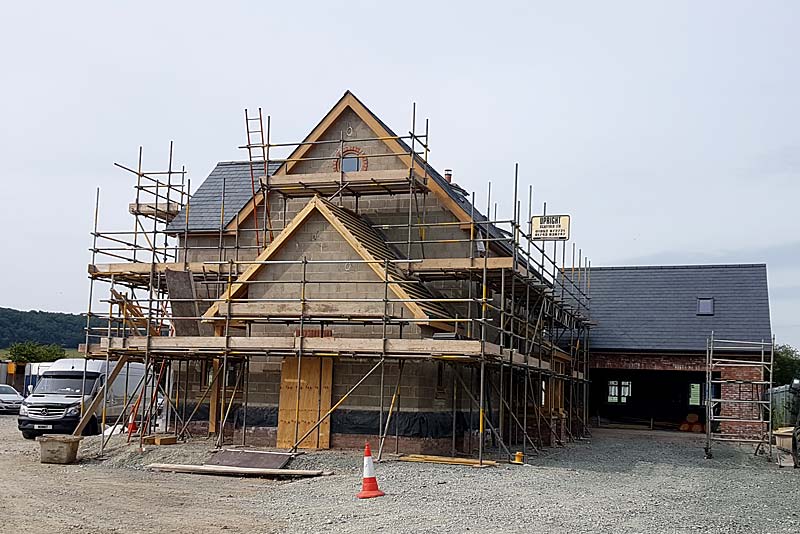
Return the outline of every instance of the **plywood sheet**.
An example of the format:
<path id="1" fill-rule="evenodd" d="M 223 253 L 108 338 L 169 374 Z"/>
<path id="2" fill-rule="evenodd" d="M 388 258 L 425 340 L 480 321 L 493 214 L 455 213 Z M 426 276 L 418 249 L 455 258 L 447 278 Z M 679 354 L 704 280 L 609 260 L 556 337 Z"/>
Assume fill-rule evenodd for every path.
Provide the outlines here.
<path id="1" fill-rule="evenodd" d="M 199 316 L 194 289 L 192 276 L 189 271 L 179 271 L 167 269 L 165 273 L 173 320 L 172 323 L 178 336 L 200 336 L 199 322 L 197 319 L 191 319 Z M 190 319 L 179 319 L 184 316 Z"/>
<path id="2" fill-rule="evenodd" d="M 332 375 L 332 361 L 327 358 L 304 357 L 299 360 L 295 357 L 286 357 L 282 365 L 277 437 L 277 447 L 282 448 L 289 448 L 319 420 L 331 407 Z M 299 444 L 299 448 L 330 448 L 330 424 L 329 419 Z M 298 361 L 300 361 L 300 380 L 298 385 Z"/>

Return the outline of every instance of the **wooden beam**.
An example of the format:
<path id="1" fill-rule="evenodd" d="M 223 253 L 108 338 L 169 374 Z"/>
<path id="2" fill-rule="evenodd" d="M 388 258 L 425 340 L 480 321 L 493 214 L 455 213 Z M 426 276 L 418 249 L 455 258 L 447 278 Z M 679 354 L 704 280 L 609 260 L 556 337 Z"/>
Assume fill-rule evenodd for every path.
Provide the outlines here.
<path id="1" fill-rule="evenodd" d="M 307 302 L 303 305 L 299 302 L 235 302 L 231 303 L 221 303 L 219 307 L 220 315 L 219 320 L 223 320 L 227 317 L 230 309 L 230 316 L 234 318 L 289 317 L 329 317 L 369 318 L 374 319 L 383 317 L 384 304 L 380 302 Z M 395 304 L 400 307 L 401 303 L 389 303 L 388 317 L 401 318 L 401 313 L 393 310 Z"/>
<path id="2" fill-rule="evenodd" d="M 473 271 L 482 271 L 484 267 L 484 258 L 430 258 L 408 264 L 409 271 L 419 273 Z M 514 258 L 506 256 L 499 256 L 486 258 L 486 268 L 491 271 L 514 268 Z M 518 262 L 514 271 L 521 276 L 527 276 L 528 270 Z"/>
<path id="3" fill-rule="evenodd" d="M 129 213 L 136 215 L 152 216 L 169 222 L 176 217 L 180 210 L 180 205 L 175 202 L 160 202 L 156 203 L 129 203 Z"/>
<path id="4" fill-rule="evenodd" d="M 477 340 L 401 339 L 386 339 L 386 352 L 398 354 L 420 354 L 434 357 L 463 356 L 479 356 L 481 352 L 481 342 Z M 304 337 L 302 350 L 312 352 L 341 353 L 381 353 L 383 349 L 382 339 L 364 338 L 344 338 L 326 337 L 322 338 Z M 150 350 L 155 351 L 221 351 L 226 349 L 225 337 L 209 336 L 175 336 L 171 337 L 150 337 Z M 231 336 L 228 340 L 228 348 L 234 351 L 247 352 L 283 351 L 296 351 L 300 349 L 300 339 L 293 337 L 253 337 Z M 144 351 L 147 346 L 147 337 L 112 338 L 109 348 L 113 350 L 125 350 Z M 486 354 L 490 356 L 500 356 L 500 348 L 497 344 L 486 343 Z"/>
<path id="5" fill-rule="evenodd" d="M 151 268 L 151 263 L 128 263 L 89 264 L 87 270 L 89 275 L 96 278 L 124 275 L 149 275 Z M 189 262 L 187 265 L 182 262 L 168 262 L 164 263 L 155 263 L 155 272 L 162 275 L 167 270 L 172 270 L 183 271 L 185 267 L 190 271 L 194 273 L 204 272 L 211 273 L 227 273 L 228 264 L 221 264 L 197 262 Z"/>
<path id="6" fill-rule="evenodd" d="M 79 422 L 72 435 L 76 436 L 80 436 L 93 416 L 96 410 L 102 402 L 106 390 L 111 387 L 129 360 L 128 355 L 124 355 L 119 358 L 110 375 L 106 375 L 106 379 L 103 385 L 95 396 L 86 407 L 84 405 L 84 412 Z"/>
<path id="7" fill-rule="evenodd" d="M 269 181 L 269 188 L 283 192 L 299 189 L 323 188 L 328 187 L 338 189 L 344 181 L 351 187 L 368 187 L 372 189 L 382 189 L 381 184 L 385 184 L 385 187 L 389 187 L 393 184 L 397 184 L 407 191 L 409 172 L 406 168 L 393 170 L 360 171 L 339 173 L 340 172 L 326 172 L 282 175 L 270 176 Z M 424 177 L 415 171 L 414 177 L 418 187 L 425 188 Z M 308 196 L 313 196 L 314 192 L 310 192 Z"/>
<path id="8" fill-rule="evenodd" d="M 265 468 L 256 468 L 210 465 L 166 464 L 154 463 L 147 466 L 148 469 L 157 471 L 196 474 L 234 476 L 239 477 L 245 476 L 268 477 L 311 477 L 322 476 L 330 473 L 320 470 L 275 469 Z"/>
<path id="9" fill-rule="evenodd" d="M 218 430 L 220 410 L 220 405 L 221 381 L 218 380 L 212 388 L 209 404 L 209 421 L 208 432 L 211 434 L 216 434 Z M 220 360 L 216 357 L 212 362 L 212 376 L 217 376 L 220 365 Z M 222 380 L 227 380 L 227 376 L 221 376 Z"/>

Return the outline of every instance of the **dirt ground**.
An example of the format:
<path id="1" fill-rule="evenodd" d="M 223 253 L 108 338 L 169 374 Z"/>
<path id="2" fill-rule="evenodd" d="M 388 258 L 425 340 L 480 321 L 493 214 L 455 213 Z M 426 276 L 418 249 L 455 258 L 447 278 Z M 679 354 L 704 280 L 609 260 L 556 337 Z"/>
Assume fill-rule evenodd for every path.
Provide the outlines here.
<path id="1" fill-rule="evenodd" d="M 212 454 L 210 442 L 150 449 L 141 454 L 134 445 L 114 444 L 105 460 L 92 459 L 98 439 L 88 439 L 83 448 L 81 464 L 65 466 L 39 464 L 37 443 L 21 439 L 14 416 L 0 416 L 0 490 L 5 510 L 0 530 L 8 532 L 62 533 L 203 532 L 456 532 L 759 532 L 800 532 L 800 470 L 776 467 L 752 455 L 752 448 L 718 447 L 712 460 L 704 460 L 699 436 L 647 431 L 595 430 L 593 439 L 530 458 L 530 466 L 501 466 L 487 469 L 385 461 L 375 468 L 386 497 L 361 501 L 354 497 L 360 486 L 361 455 L 357 452 L 325 451 L 296 458 L 291 467 L 332 469 L 333 476 L 289 482 L 148 472 L 143 466 L 152 462 L 201 463 Z"/>

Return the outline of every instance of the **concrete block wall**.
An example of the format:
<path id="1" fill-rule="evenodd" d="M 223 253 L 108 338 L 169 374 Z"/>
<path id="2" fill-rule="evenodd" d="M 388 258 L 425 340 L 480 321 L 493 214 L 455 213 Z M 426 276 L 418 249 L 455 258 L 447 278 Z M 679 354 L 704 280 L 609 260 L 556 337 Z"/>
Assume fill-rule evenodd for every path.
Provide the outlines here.
<path id="1" fill-rule="evenodd" d="M 319 140 L 336 141 L 342 140 L 345 148 L 356 147 L 366 154 L 391 154 L 394 152 L 382 141 L 356 141 L 360 139 L 375 138 L 376 134 L 359 118 L 357 114 L 348 108 L 337 118 Z M 296 162 L 291 171 L 297 174 L 336 171 L 335 160 L 331 159 L 323 160 L 308 160 Z M 396 156 L 386 156 L 368 158 L 368 170 L 390 170 L 402 167 L 402 161 Z M 336 157 L 341 147 L 339 142 L 335 143 L 315 145 L 310 148 L 304 158 L 327 158 Z"/>
<path id="2" fill-rule="evenodd" d="M 330 264 L 305 264 L 305 299 L 350 299 L 369 312 L 381 315 L 384 311 L 384 302 L 367 302 L 384 297 L 384 285 L 381 279 L 375 272 L 328 222 L 320 213 L 314 213 L 309 218 L 272 258 L 277 261 L 301 261 L 304 257 L 309 261 L 338 261 Z M 300 299 L 303 279 L 303 265 L 298 263 L 277 264 L 265 266 L 253 279 L 254 283 L 248 286 L 248 299 Z M 335 337 L 381 337 L 383 325 L 332 324 L 327 327 Z M 251 331 L 252 335 L 292 335 L 295 329 L 280 325 L 262 325 L 253 325 Z M 389 313 L 411 317 L 411 312 L 400 302 L 389 303 Z M 417 338 L 421 336 L 420 330 L 414 325 L 407 325 L 403 330 L 403 338 Z M 399 326 L 391 326 L 387 334 L 399 337 L 400 331 Z M 398 299 L 396 295 L 390 292 L 389 299 Z"/>
<path id="3" fill-rule="evenodd" d="M 427 412 L 434 411 L 452 411 L 452 372 L 449 366 L 442 367 L 441 376 L 441 384 L 437 383 L 440 372 L 438 368 L 442 364 L 435 362 L 410 362 L 405 363 L 399 392 L 402 410 Z M 376 361 L 358 361 L 341 359 L 334 362 L 333 375 L 333 400 L 340 398 L 375 365 Z M 380 406 L 380 369 L 377 369 L 342 406 L 347 408 L 377 410 Z M 399 365 L 395 360 L 385 364 L 384 375 L 384 388 L 385 408 L 387 411 L 398 380 Z M 457 401 L 457 410 L 466 407 L 464 395 L 459 395 Z"/>

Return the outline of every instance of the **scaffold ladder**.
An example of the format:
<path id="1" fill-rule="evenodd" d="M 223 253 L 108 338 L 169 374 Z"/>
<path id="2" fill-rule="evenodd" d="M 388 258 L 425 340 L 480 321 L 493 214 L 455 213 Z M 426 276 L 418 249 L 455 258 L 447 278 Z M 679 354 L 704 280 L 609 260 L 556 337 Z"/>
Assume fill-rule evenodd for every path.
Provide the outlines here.
<path id="1" fill-rule="evenodd" d="M 269 146 L 267 137 L 264 132 L 262 108 L 258 107 L 258 115 L 250 115 L 249 109 L 245 109 L 245 120 L 247 140 L 246 148 L 248 152 L 253 208 L 254 227 L 256 238 L 256 243 L 260 251 L 262 247 L 259 224 L 259 215 L 256 196 L 256 182 L 258 181 L 258 188 L 262 192 L 264 205 L 263 219 L 264 241 L 264 249 L 268 243 L 266 237 L 268 232 L 270 243 L 273 239 L 269 206 Z"/>

